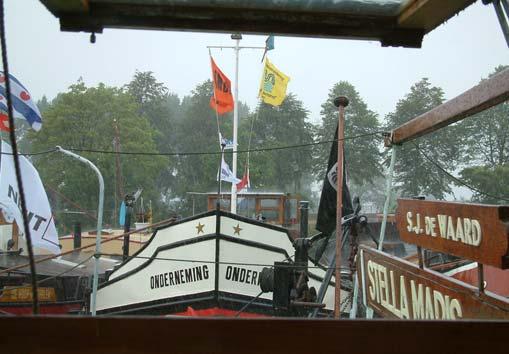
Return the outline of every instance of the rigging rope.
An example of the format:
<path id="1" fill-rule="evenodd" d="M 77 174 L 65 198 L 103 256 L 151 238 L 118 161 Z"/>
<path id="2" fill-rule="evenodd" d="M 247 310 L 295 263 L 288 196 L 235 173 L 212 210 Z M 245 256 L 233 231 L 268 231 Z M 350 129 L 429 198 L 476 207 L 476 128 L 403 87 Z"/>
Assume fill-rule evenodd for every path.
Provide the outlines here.
<path id="1" fill-rule="evenodd" d="M 214 109 L 215 115 L 216 117 L 217 129 L 219 141 L 220 146 L 222 143 L 222 134 L 221 136 L 219 121 L 217 107 L 217 102 L 215 88 L 215 81 L 214 72 L 212 68 L 212 73 L 213 81 L 212 79 L 213 91 L 214 101 L 216 109 Z M 209 49 L 209 56 L 212 63 L 212 57 L 210 47 Z"/>
<path id="2" fill-rule="evenodd" d="M 310 143 L 290 145 L 269 147 L 265 148 L 258 148 L 246 150 L 229 151 L 225 151 L 225 153 L 251 153 L 282 150 L 303 148 L 308 147 L 325 144 L 329 144 L 338 140 L 327 140 L 314 142 Z M 178 156 L 211 155 L 221 155 L 220 151 L 185 152 L 152 152 L 130 151 L 121 151 L 117 154 L 124 155 L 147 156 Z M 116 154 L 117 152 L 110 150 L 89 149 L 79 148 L 65 147 L 66 150 L 77 152 L 84 152 L 104 154 Z M 353 140 L 365 137 L 380 135 L 384 133 L 383 131 L 376 131 L 374 132 L 344 137 L 344 141 L 349 140 Z M 20 155 L 28 156 L 45 154 L 54 152 L 56 149 L 37 152 L 20 153 Z"/>
<path id="3" fill-rule="evenodd" d="M 460 179 L 456 177 L 449 172 L 444 168 L 437 162 L 432 159 L 416 144 L 413 141 L 412 143 L 423 157 L 438 168 L 440 170 L 450 178 L 458 183 L 475 192 L 482 195 L 495 199 L 504 201 L 509 202 L 509 197 L 505 196 L 496 196 L 485 192 L 477 188 L 472 186 Z"/>
<path id="4" fill-rule="evenodd" d="M 33 314 L 39 314 L 39 307 L 37 285 L 37 276 L 35 266 L 33 249 L 31 236 L 28 219 L 27 215 L 28 215 L 19 160 L 18 151 L 15 133 L 15 128 L 11 93 L 10 78 L 8 63 L 6 38 L 5 31 L 5 24 L 4 1 L 0 0 L 0 36 L 2 55 L 3 68 L 5 79 L 6 99 L 7 103 L 9 127 L 9 134 L 13 155 L 14 166 L 19 193 L 23 223 L 28 250 L 32 288 L 32 310 Z"/>
<path id="5" fill-rule="evenodd" d="M 95 255 L 91 255 L 86 258 L 72 267 L 55 275 L 42 279 L 38 281 L 37 282 L 38 285 L 44 282 L 48 281 L 52 279 L 55 279 L 72 271 L 90 260 Z M 5 292 L 6 292 L 19 289 L 24 289 L 28 286 L 24 285 L 22 286 L 12 287 L 5 289 L 7 288 L 0 289 L 0 295 Z"/>

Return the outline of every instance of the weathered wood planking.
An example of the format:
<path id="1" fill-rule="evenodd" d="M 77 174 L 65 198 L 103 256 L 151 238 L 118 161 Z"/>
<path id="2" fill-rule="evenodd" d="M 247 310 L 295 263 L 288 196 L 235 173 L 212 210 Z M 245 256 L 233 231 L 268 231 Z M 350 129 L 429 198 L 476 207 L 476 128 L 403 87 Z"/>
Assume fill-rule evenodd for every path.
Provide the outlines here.
<path id="1" fill-rule="evenodd" d="M 509 69 L 506 69 L 456 97 L 442 104 L 396 128 L 392 132 L 391 144 L 401 144 L 427 134 L 503 102 L 509 99 Z M 483 125 L 483 122 L 478 123 Z"/>
<path id="2" fill-rule="evenodd" d="M 457 256 L 504 269 L 509 268 L 509 206 L 500 206 L 437 201 L 432 201 L 409 199 L 398 199 L 398 205 L 396 213 L 396 225 L 401 238 L 405 242 L 414 244 L 424 248 Z"/>
<path id="3" fill-rule="evenodd" d="M 475 353 L 508 354 L 506 336 L 509 330 L 509 321 L 448 321 L 350 320 L 269 319 L 167 318 L 152 318 L 60 316 L 56 317 L 8 316 L 0 318 L 0 328 L 1 352 L 7 354 L 24 354 L 28 353 L 47 354 L 166 354 L 171 353 L 188 354 L 285 354 L 335 353 L 364 354 L 369 353 L 384 354 Z"/>
<path id="4" fill-rule="evenodd" d="M 477 288 L 428 269 L 421 269 L 412 263 L 361 245 L 358 261 L 358 268 L 361 272 L 360 281 L 363 301 L 377 313 L 383 317 L 410 319 L 450 320 L 459 319 L 509 319 L 509 300 L 491 293 L 479 293 Z"/>

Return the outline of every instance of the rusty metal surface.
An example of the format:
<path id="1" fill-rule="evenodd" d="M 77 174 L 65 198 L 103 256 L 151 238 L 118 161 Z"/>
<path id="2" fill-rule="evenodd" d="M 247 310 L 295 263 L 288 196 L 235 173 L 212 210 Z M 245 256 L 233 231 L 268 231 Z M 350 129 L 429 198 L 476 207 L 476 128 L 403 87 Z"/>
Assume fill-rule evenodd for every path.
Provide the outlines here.
<path id="1" fill-rule="evenodd" d="M 412 199 L 398 199 L 398 205 L 396 213 L 396 223 L 399 234 L 403 241 L 420 246 L 424 248 L 453 255 L 504 269 L 509 268 L 509 206 L 488 205 L 451 202 L 418 200 Z"/>
<path id="2" fill-rule="evenodd" d="M 393 6 L 395 10 L 387 11 L 372 11 L 373 6 L 382 8 L 382 2 L 351 1 L 309 2 L 249 1 L 218 1 L 214 2 L 162 0 L 154 1 L 132 0 L 40 0 L 59 20 L 63 31 L 83 31 L 100 33 L 105 28 L 160 29 L 189 31 L 236 32 L 259 34 L 272 33 L 278 35 L 287 35 L 378 40 L 385 46 L 420 47 L 424 35 L 449 18 L 472 3 L 472 0 L 455 0 L 453 7 L 445 7 L 436 1 L 423 1 L 427 6 L 421 6 L 422 1 L 412 0 L 404 20 L 400 21 L 398 6 Z M 434 17 L 432 22 L 427 21 L 430 14 Z"/>
<path id="3" fill-rule="evenodd" d="M 337 165 L 336 169 L 337 173 L 336 190 L 336 234 L 335 257 L 335 277 L 336 281 L 335 286 L 334 311 L 334 318 L 340 319 L 341 315 L 341 262 L 342 232 L 342 228 L 343 194 L 344 170 L 344 148 L 345 108 L 349 103 L 348 97 L 340 96 L 334 99 L 334 105 L 338 108 L 337 145 Z"/>
<path id="4" fill-rule="evenodd" d="M 2 353 L 77 354 L 91 353 L 104 354 L 130 353 L 229 354 L 300 354 L 341 353 L 358 354 L 375 353 L 380 354 L 419 353 L 507 353 L 506 333 L 509 329 L 509 322 L 449 321 L 445 322 L 427 321 L 348 320 L 256 319 L 214 319 L 114 318 L 54 317 L 50 318 L 24 317 L 0 317 L 0 338 L 2 345 Z"/>
<path id="5" fill-rule="evenodd" d="M 444 320 L 467 319 L 509 319 L 509 300 L 488 292 L 479 292 L 477 288 L 428 269 L 421 269 L 416 265 L 373 249 L 361 246 L 358 269 L 361 269 L 360 285 L 362 290 L 363 298 L 374 311 L 383 317 L 413 319 L 439 319 Z"/>
<path id="6" fill-rule="evenodd" d="M 392 132 L 391 144 L 400 144 L 417 138 L 421 136 L 432 132 L 503 102 L 509 99 L 509 69 L 507 69 L 484 81 L 456 97 L 419 116 L 396 128 Z"/>

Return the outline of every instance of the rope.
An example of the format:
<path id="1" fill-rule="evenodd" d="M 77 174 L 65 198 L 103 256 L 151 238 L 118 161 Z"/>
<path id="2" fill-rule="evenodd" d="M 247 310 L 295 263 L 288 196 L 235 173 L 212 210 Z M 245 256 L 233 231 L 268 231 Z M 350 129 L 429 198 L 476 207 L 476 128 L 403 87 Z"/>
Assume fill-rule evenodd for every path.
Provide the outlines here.
<path id="1" fill-rule="evenodd" d="M 90 213 L 79 204 L 74 202 L 63 194 L 55 189 L 50 185 L 46 183 L 45 186 L 51 191 L 61 198 L 66 202 L 80 210 L 87 216 L 92 219 L 97 220 L 97 216 L 94 215 Z M 109 226 L 107 223 L 105 226 Z"/>
<path id="2" fill-rule="evenodd" d="M 48 154 L 58 151 L 57 150 L 56 148 L 52 149 L 31 153 L 30 152 L 26 153 L 22 153 L 18 152 L 18 155 L 28 156 L 32 156 Z M 13 156 L 15 154 L 13 153 L 3 152 L 2 155 L 9 155 Z"/>
<path id="3" fill-rule="evenodd" d="M 318 145 L 334 143 L 339 140 L 335 139 L 333 140 L 326 140 L 309 143 L 261 148 L 245 150 L 229 151 L 224 151 L 227 153 L 249 153 L 271 151 L 293 149 L 309 147 Z M 153 152 L 131 151 L 118 152 L 118 154 L 123 155 L 156 156 L 183 156 L 206 155 L 220 155 L 221 151 L 183 152 Z M 84 152 L 106 154 L 117 154 L 117 151 L 93 149 L 65 147 L 66 150 L 77 152 Z M 376 131 L 374 132 L 349 136 L 339 139 L 340 141 L 353 140 L 365 137 L 378 135 L 385 133 L 382 131 Z M 52 152 L 55 150 L 48 150 L 46 151 L 29 153 L 20 153 L 20 155 L 38 155 Z"/>
<path id="4" fill-rule="evenodd" d="M 49 280 L 58 278 L 59 277 L 63 275 L 72 271 L 90 260 L 95 255 L 91 255 L 79 263 L 78 263 L 72 267 L 62 272 L 57 274 L 50 277 L 45 278 L 41 280 L 37 281 L 37 284 L 40 284 Z M 27 288 L 26 284 L 25 286 L 12 287 L 7 289 L 0 289 L 0 294 L 5 293 L 3 292 L 14 290 Z"/>
<path id="5" fill-rule="evenodd" d="M 216 118 L 217 127 L 219 142 L 220 146 L 222 143 L 221 138 L 222 136 L 220 130 L 219 120 L 218 116 L 217 107 L 217 102 L 215 90 L 215 82 L 214 71 L 212 70 L 212 78 L 213 78 L 212 82 L 213 86 L 213 90 L 214 102 L 216 109 L 214 109 Z M 212 62 L 212 57 L 210 47 L 209 50 L 209 56 L 211 60 L 211 64 Z M 211 67 L 212 68 L 212 64 Z"/>
<path id="6" fill-rule="evenodd" d="M 413 142 L 412 143 L 423 157 L 438 168 L 440 170 L 450 178 L 458 183 L 475 192 L 482 195 L 495 199 L 504 201 L 509 202 L 509 197 L 503 196 L 495 196 L 480 190 L 472 186 L 460 179 L 456 177 L 446 170 L 437 162 L 432 159 L 421 150 L 418 145 Z"/>
<path id="7" fill-rule="evenodd" d="M 244 174 L 246 174 L 249 169 L 250 156 L 250 152 L 252 137 L 254 129 L 254 124 L 257 119 L 258 119 L 261 107 L 261 98 L 259 101 L 259 107 L 256 114 L 253 118 L 251 124 L 251 126 L 249 136 L 247 154 L 246 164 Z"/>
<path id="8" fill-rule="evenodd" d="M 9 69 L 8 64 L 6 38 L 5 32 L 4 9 L 4 1 L 0 0 L 0 37 L 2 53 L 2 59 L 5 78 L 6 96 L 8 112 L 9 126 L 9 133 L 13 154 L 13 158 L 20 199 L 21 209 L 28 251 L 30 268 L 32 287 L 32 294 L 33 298 L 32 303 L 32 311 L 34 315 L 39 313 L 38 295 L 37 288 L 36 273 L 31 235 L 29 225 L 27 214 L 27 209 L 25 196 L 21 174 L 15 131 L 12 102 Z"/>
<path id="9" fill-rule="evenodd" d="M 148 229 L 170 224 L 176 220 L 174 218 L 170 218 L 147 226 L 143 228 L 133 230 L 124 233 L 117 236 L 112 237 L 105 240 L 101 240 L 101 244 L 103 244 L 114 241 L 118 239 L 134 233 L 140 232 Z M 61 253 L 56 255 L 52 255 L 41 258 L 35 261 L 34 264 L 36 264 L 56 258 L 79 251 L 89 248 L 95 247 L 95 243 L 84 246 Z M 24 264 L 1 270 L 0 271 L 0 275 L 18 270 L 24 268 L 30 264 Z"/>
<path id="10" fill-rule="evenodd" d="M 157 260 L 175 262 L 179 262 L 194 263 L 227 265 L 240 266 L 245 266 L 268 267 L 273 267 L 273 264 L 254 263 L 240 262 L 215 261 L 211 260 L 190 259 L 186 258 L 169 258 L 159 257 L 139 256 L 133 255 L 128 257 L 128 259 L 136 259 Z M 335 269 L 335 267 L 309 266 L 308 265 L 307 269 L 319 269 L 324 270 L 331 269 Z M 101 253 L 100 256 L 117 257 L 121 257 L 123 254 L 105 253 Z M 289 265 L 285 267 L 291 268 L 301 268 L 301 266 L 289 264 Z M 286 260 L 290 259 L 294 256 L 291 256 L 285 259 Z"/>

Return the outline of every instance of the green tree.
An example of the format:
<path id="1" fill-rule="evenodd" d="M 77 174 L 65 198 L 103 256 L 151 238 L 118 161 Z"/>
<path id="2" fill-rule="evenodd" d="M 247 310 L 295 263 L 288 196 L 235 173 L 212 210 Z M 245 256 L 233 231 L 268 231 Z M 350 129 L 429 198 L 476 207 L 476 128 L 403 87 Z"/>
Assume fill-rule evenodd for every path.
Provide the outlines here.
<path id="1" fill-rule="evenodd" d="M 486 165 L 482 166 L 477 166 L 464 168 L 460 173 L 460 179 L 476 189 L 473 192 L 472 200 L 474 201 L 491 204 L 509 204 L 509 184 L 506 183 L 509 179 L 509 164 L 500 164 L 502 165 L 490 166 Z"/>
<path id="2" fill-rule="evenodd" d="M 322 105 L 321 115 L 322 117 L 322 124 L 318 127 L 316 135 L 318 141 L 322 141 L 333 140 L 336 128 L 337 130 L 338 114 L 338 110 L 333 104 L 333 99 L 341 95 L 346 96 L 349 100 L 349 104 L 346 108 L 345 113 L 345 137 L 348 137 L 372 133 L 380 130 L 380 125 L 376 113 L 370 110 L 353 85 L 345 81 L 341 81 L 335 84 L 329 92 L 327 100 Z M 372 183 L 375 178 L 381 175 L 380 154 L 379 147 L 380 141 L 377 136 L 368 136 L 363 138 L 345 140 L 344 144 L 345 152 L 345 158 L 348 174 L 350 181 L 357 185 L 362 186 L 369 183 Z M 323 174 L 325 163 L 328 159 L 331 144 L 319 144 L 316 150 L 317 156 L 317 171 L 320 171 L 319 177 L 320 182 L 323 178 Z"/>
<path id="3" fill-rule="evenodd" d="M 212 94 L 212 82 L 208 80 L 196 86 L 191 95 L 183 99 L 182 108 L 182 117 L 177 124 L 177 141 L 176 148 L 181 152 L 219 152 L 219 142 L 216 117 L 214 110 L 208 105 Z M 174 158 L 175 167 L 174 174 L 176 180 L 173 198 L 179 201 L 177 207 L 180 213 L 185 215 L 190 213 L 189 196 L 186 192 L 210 192 L 216 190 L 217 186 L 216 180 L 219 163 L 219 155 L 206 154 L 204 155 L 193 155 L 179 156 Z M 219 117 L 219 123 L 222 129 L 226 126 L 230 126 L 230 113 Z M 206 210 L 205 198 L 197 200 L 196 211 L 202 211 Z M 230 183 L 223 183 L 223 190 L 229 188 Z M 225 157 L 231 167 L 231 158 Z"/>
<path id="4" fill-rule="evenodd" d="M 345 112 L 345 137 L 349 137 L 373 133 L 380 130 L 380 124 L 376 113 L 370 110 L 353 85 L 345 81 L 340 81 L 333 86 L 329 92 L 327 100 L 323 103 L 321 112 L 322 124 L 316 128 L 316 141 L 326 141 L 334 139 L 334 135 L 337 128 L 338 116 L 338 108 L 333 105 L 334 97 L 345 96 L 350 100 Z M 378 135 L 369 135 L 355 139 L 348 139 L 344 141 L 346 168 L 349 186 L 353 195 L 361 197 L 362 203 L 379 205 L 375 183 L 382 176 L 381 157 L 379 146 L 381 142 Z M 326 165 L 332 144 L 318 144 L 315 149 L 315 165 L 316 177 L 319 182 L 323 181 Z"/>
<path id="5" fill-rule="evenodd" d="M 149 122 L 153 130 L 158 152 L 164 153 L 171 152 L 175 152 L 177 142 L 176 131 L 176 125 L 181 113 L 180 101 L 177 95 L 170 93 L 167 87 L 162 83 L 157 81 L 153 73 L 149 71 L 145 72 L 136 71 L 132 80 L 124 87 L 126 92 L 132 96 L 134 101 L 137 105 L 139 114 L 145 117 Z M 176 180 L 174 174 L 175 169 L 174 160 L 166 157 L 166 167 L 161 172 L 156 182 L 157 188 L 164 194 L 166 199 L 170 198 L 175 188 Z"/>
<path id="6" fill-rule="evenodd" d="M 136 105 L 130 96 L 117 89 L 100 84 L 96 87 L 86 87 L 82 81 L 78 81 L 66 93 L 62 93 L 45 109 L 43 128 L 40 132 L 31 132 L 29 138 L 33 150 L 44 150 L 60 145 L 65 148 L 111 150 L 114 136 L 114 119 L 118 122 L 123 150 L 131 151 L 157 152 L 153 132 L 146 118 L 139 116 Z M 96 214 L 98 191 L 97 179 L 93 171 L 79 162 L 59 153 L 34 157 L 35 163 L 46 186 L 69 199 L 91 214 Z M 155 209 L 160 211 L 161 194 L 154 186 L 154 182 L 164 165 L 164 160 L 156 156 L 145 156 L 121 155 L 122 173 L 126 182 L 125 191 L 130 192 L 142 187 L 144 200 L 153 202 Z M 105 223 L 116 224 L 118 218 L 113 212 L 115 205 L 115 154 L 101 154 L 83 151 L 78 153 L 97 165 L 103 175 L 105 183 Z M 56 209 L 60 232 L 69 231 L 72 221 L 68 214 L 62 214 Z M 90 227 L 94 225 L 93 219 L 83 224 Z M 75 209 L 75 205 L 65 204 L 68 208 Z"/>
<path id="7" fill-rule="evenodd" d="M 449 177 L 440 171 L 430 160 L 437 163 L 450 171 L 454 170 L 459 158 L 459 150 L 457 142 L 458 135 L 455 127 L 447 127 L 404 144 L 398 148 L 395 169 L 395 181 L 400 193 L 406 197 L 421 195 L 430 195 L 438 199 L 444 199 L 446 193 L 452 193 Z M 444 94 L 442 89 L 431 85 L 427 78 L 424 78 L 411 87 L 410 92 L 402 99 L 398 101 L 395 111 L 386 116 L 389 129 L 393 129 L 422 114 L 441 104 L 444 100 Z M 419 150 L 425 154 L 427 158 L 422 155 Z"/>
<path id="8" fill-rule="evenodd" d="M 134 77 L 125 87 L 128 93 L 132 95 L 136 104 L 140 107 L 140 111 L 144 113 L 150 103 L 160 100 L 168 93 L 168 88 L 162 83 L 158 82 L 151 71 L 143 72 L 136 70 Z"/>
<path id="9" fill-rule="evenodd" d="M 465 163 L 475 165 L 463 168 L 460 173 L 460 177 L 479 191 L 474 191 L 473 200 L 488 203 L 506 203 L 509 198 L 509 192 L 506 181 L 509 176 L 509 103 L 505 101 L 500 104 L 466 119 L 457 125 L 463 136 Z M 508 66 L 497 66 L 489 78 L 506 69 Z M 481 191 L 490 195 L 485 195 Z"/>
<path id="10" fill-rule="evenodd" d="M 241 124 L 240 142 L 243 147 L 248 147 L 252 123 L 253 129 L 251 140 L 251 149 L 313 143 L 313 126 L 308 120 L 308 111 L 303 107 L 303 103 L 290 93 L 281 105 L 277 107 L 261 103 L 248 119 L 244 120 Z M 306 182 L 312 171 L 312 151 L 310 147 L 276 150 L 252 153 L 250 157 L 250 175 L 253 188 L 260 190 L 275 190 L 279 192 L 310 194 L 310 185 Z M 241 157 L 243 167 L 245 163 L 246 154 Z"/>

